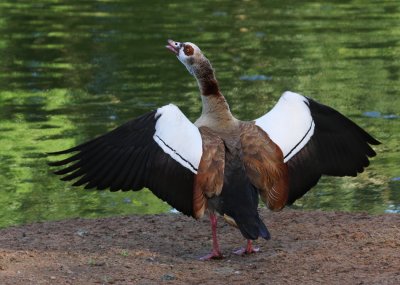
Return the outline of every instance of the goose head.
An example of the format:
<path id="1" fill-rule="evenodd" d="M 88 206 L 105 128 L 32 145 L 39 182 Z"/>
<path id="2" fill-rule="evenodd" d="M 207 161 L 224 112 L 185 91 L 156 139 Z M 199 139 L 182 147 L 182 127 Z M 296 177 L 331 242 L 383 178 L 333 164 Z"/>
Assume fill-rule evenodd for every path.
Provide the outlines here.
<path id="1" fill-rule="evenodd" d="M 201 63 L 207 60 L 202 53 L 198 46 L 190 42 L 177 42 L 169 39 L 166 48 L 176 55 L 179 60 L 183 63 L 189 72 L 191 74 L 195 76 L 197 71 L 200 67 Z"/>
<path id="2" fill-rule="evenodd" d="M 176 55 L 179 60 L 183 63 L 191 75 L 195 77 L 197 81 L 202 95 L 206 96 L 213 95 L 221 95 L 219 88 L 218 83 L 215 77 L 214 71 L 209 60 L 205 57 L 201 51 L 198 46 L 190 42 L 177 42 L 172 40 L 168 40 L 168 44 L 166 48 Z"/>

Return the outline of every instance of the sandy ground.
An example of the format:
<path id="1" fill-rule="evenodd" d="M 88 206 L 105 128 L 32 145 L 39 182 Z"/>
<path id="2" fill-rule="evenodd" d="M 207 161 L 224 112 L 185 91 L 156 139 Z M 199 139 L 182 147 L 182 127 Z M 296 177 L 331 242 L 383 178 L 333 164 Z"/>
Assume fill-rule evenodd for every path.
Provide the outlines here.
<path id="1" fill-rule="evenodd" d="M 288 209 L 278 213 L 271 213 L 262 209 L 261 213 L 273 236 L 271 241 L 258 240 L 256 244 L 262 249 L 258 254 L 239 256 L 231 253 L 245 243 L 238 230 L 219 220 L 219 236 L 225 256 L 224 260 L 198 261 L 199 257 L 208 253 L 211 245 L 210 228 L 207 218 L 199 221 L 178 214 L 120 217 L 90 220 L 77 219 L 55 222 L 39 223 L 0 230 L 0 284 L 322 284 L 400 284 L 400 215 L 392 214 L 373 216 L 365 214 L 330 212 L 307 212 Z"/>

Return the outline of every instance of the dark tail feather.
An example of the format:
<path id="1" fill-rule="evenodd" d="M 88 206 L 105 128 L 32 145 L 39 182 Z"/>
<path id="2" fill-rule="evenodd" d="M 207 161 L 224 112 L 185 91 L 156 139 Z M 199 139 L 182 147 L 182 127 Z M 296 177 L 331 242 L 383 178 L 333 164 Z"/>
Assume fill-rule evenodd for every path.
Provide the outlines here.
<path id="1" fill-rule="evenodd" d="M 221 193 L 221 197 L 223 201 L 222 214 L 226 214 L 234 219 L 235 222 L 242 234 L 247 239 L 255 240 L 260 236 L 265 239 L 270 239 L 270 234 L 267 228 L 259 216 L 257 208 L 258 208 L 259 197 L 258 190 L 252 185 L 245 172 L 241 164 L 237 165 L 230 165 L 230 167 L 225 169 L 228 173 L 225 179 L 225 183 Z"/>
<path id="2" fill-rule="evenodd" d="M 259 235 L 263 238 L 267 240 L 271 239 L 271 236 L 269 231 L 268 230 L 268 229 L 261 219 L 258 216 L 259 224 L 258 222 L 259 226 Z"/>
<path id="3" fill-rule="evenodd" d="M 252 216 L 251 221 L 248 219 L 245 220 L 240 218 L 235 219 L 237 225 L 242 234 L 246 239 L 255 240 L 259 237 L 261 237 L 267 240 L 271 239 L 271 236 L 266 226 L 257 214 L 257 216 Z"/>

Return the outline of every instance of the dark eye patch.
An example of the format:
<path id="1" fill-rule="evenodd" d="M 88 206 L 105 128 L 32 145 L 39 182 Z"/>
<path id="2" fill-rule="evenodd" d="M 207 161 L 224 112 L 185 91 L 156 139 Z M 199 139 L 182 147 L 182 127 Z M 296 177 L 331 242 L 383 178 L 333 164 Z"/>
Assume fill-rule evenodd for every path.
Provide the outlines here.
<path id="1" fill-rule="evenodd" d="M 186 56 L 190 56 L 194 54 L 194 48 L 190 45 L 185 45 L 184 48 L 184 52 Z"/>

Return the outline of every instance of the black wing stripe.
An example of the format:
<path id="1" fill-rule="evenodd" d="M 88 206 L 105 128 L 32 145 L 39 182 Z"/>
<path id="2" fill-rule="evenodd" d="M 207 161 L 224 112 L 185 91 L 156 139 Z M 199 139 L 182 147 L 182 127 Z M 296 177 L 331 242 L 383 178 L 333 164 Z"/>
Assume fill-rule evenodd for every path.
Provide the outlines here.
<path id="1" fill-rule="evenodd" d="M 196 167 L 195 168 L 193 164 L 183 157 L 174 149 L 170 146 L 162 139 L 157 135 L 156 137 L 167 147 L 173 152 L 177 155 L 184 161 L 188 164 L 189 164 L 192 169 L 193 169 L 196 173 L 198 169 Z"/>
<path id="2" fill-rule="evenodd" d="M 309 129 L 307 131 L 301 140 L 284 156 L 284 160 L 285 159 L 292 154 L 293 151 L 306 139 L 308 135 L 311 131 L 314 123 L 315 122 L 311 121 Z"/>

